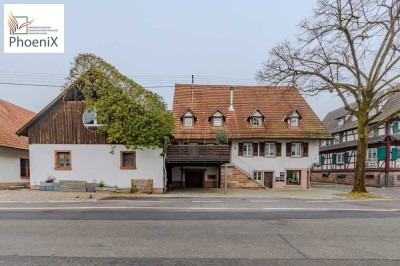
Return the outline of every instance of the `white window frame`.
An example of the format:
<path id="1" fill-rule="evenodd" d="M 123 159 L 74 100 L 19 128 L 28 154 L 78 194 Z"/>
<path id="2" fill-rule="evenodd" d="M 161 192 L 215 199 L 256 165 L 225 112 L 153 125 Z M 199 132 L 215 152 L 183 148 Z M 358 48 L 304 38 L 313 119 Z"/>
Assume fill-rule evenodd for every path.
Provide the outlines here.
<path id="1" fill-rule="evenodd" d="M 252 117 L 251 122 L 252 120 L 252 126 L 257 126 L 257 127 L 262 125 L 262 117 Z M 258 121 L 257 123 L 255 122 Z"/>
<path id="2" fill-rule="evenodd" d="M 302 155 L 302 151 L 301 153 L 302 148 L 302 144 L 300 143 L 292 143 L 291 146 L 291 157 L 301 157 Z"/>
<path id="3" fill-rule="evenodd" d="M 82 121 L 86 129 L 90 130 L 91 131 L 97 131 L 97 128 L 100 126 L 104 126 L 104 124 L 99 124 L 97 120 L 97 114 L 95 109 L 93 110 L 86 109 L 82 115 Z M 91 112 L 93 115 L 93 124 L 89 124 L 85 123 L 85 114 Z M 92 130 L 91 128 L 96 128 L 96 130 Z"/>
<path id="4" fill-rule="evenodd" d="M 185 117 L 183 118 L 184 122 L 184 126 L 187 127 L 193 127 L 193 117 Z M 190 121 L 190 123 L 186 123 L 189 121 Z"/>
<path id="5" fill-rule="evenodd" d="M 253 143 L 244 143 L 243 146 L 243 156 L 253 156 Z"/>
<path id="6" fill-rule="evenodd" d="M 337 153 L 336 162 L 336 164 L 344 164 L 344 153 Z"/>
<path id="7" fill-rule="evenodd" d="M 297 117 L 293 117 L 291 118 L 290 119 L 290 126 L 293 127 L 298 127 L 299 118 Z"/>
<path id="8" fill-rule="evenodd" d="M 213 126 L 216 127 L 221 127 L 222 125 L 223 118 L 221 117 L 213 117 Z M 219 121 L 219 123 L 216 123 L 216 121 Z"/>
<path id="9" fill-rule="evenodd" d="M 377 159 L 377 148 L 368 148 L 367 151 L 367 161 L 377 161 L 378 157 Z"/>
<path id="10" fill-rule="evenodd" d="M 263 172 L 261 171 L 254 171 L 253 174 L 253 180 L 260 183 L 263 183 Z"/>
<path id="11" fill-rule="evenodd" d="M 264 152 L 265 156 L 268 157 L 274 157 L 275 155 L 276 150 L 275 147 L 275 143 L 265 143 Z"/>

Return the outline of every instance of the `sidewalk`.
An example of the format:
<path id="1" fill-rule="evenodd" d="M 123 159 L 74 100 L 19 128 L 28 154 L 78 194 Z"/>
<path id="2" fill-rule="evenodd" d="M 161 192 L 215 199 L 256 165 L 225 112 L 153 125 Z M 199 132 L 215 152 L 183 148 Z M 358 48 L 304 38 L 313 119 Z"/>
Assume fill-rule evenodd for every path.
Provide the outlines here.
<path id="1" fill-rule="evenodd" d="M 165 194 L 134 194 L 121 192 L 99 191 L 95 193 L 75 192 L 59 192 L 28 190 L 0 190 L 0 202 L 14 201 L 33 202 L 69 201 L 74 202 L 91 201 L 106 198 L 116 198 L 120 199 L 129 198 L 183 198 L 187 197 L 212 198 L 254 198 L 277 199 L 303 199 L 318 200 L 343 199 L 345 198 L 337 195 L 338 194 L 351 191 L 352 187 L 346 185 L 319 183 L 313 183 L 311 189 L 305 190 L 260 189 L 256 190 L 250 189 L 228 189 L 228 193 L 224 195 L 224 190 L 215 188 L 207 189 L 171 189 Z M 400 198 L 400 188 L 367 188 L 370 192 L 385 198 Z"/>

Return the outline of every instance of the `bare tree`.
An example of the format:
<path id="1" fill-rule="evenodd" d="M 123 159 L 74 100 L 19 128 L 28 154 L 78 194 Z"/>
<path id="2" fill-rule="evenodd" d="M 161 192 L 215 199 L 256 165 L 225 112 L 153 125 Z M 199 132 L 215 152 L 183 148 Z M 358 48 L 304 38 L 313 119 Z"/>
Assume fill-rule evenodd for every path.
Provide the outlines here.
<path id="1" fill-rule="evenodd" d="M 353 192 L 366 192 L 364 176 L 365 172 L 365 163 L 369 131 L 385 123 L 394 116 L 400 113 L 400 108 L 375 123 L 371 123 L 379 116 L 381 112 L 368 114 L 384 99 L 392 94 L 400 91 L 398 84 L 400 77 L 399 65 L 400 55 L 400 0 L 319 0 L 317 8 L 313 10 L 313 16 L 302 21 L 299 26 L 301 31 L 297 36 L 295 41 L 285 41 L 275 46 L 270 52 L 269 57 L 257 74 L 258 80 L 264 83 L 295 86 L 304 92 L 313 95 L 325 91 L 337 94 L 343 102 L 346 110 L 358 119 L 357 157 Z"/>

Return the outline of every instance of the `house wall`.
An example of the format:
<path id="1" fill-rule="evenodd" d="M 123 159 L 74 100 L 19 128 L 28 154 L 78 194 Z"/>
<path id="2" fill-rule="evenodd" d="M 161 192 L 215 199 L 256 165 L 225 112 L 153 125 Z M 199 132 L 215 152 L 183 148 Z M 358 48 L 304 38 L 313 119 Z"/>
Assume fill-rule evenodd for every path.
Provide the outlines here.
<path id="1" fill-rule="evenodd" d="M 269 139 L 264 141 L 260 140 L 257 141 L 249 139 L 243 139 L 241 140 L 233 140 L 231 148 L 231 156 L 236 156 L 251 166 L 255 171 L 274 172 L 275 177 L 273 180 L 273 188 L 285 188 L 292 187 L 307 188 L 307 170 L 311 168 L 314 163 L 318 162 L 319 154 L 319 140 L 292 140 L 286 141 Z M 253 142 L 278 142 L 282 143 L 281 152 L 281 156 L 277 157 L 249 156 L 238 156 L 239 143 L 251 143 Z M 309 143 L 308 157 L 300 157 L 298 158 L 286 157 L 286 143 L 292 143 L 295 142 L 305 142 Z M 286 184 L 286 170 L 301 170 L 301 185 L 299 186 Z M 276 177 L 279 177 L 282 171 L 284 174 L 284 181 L 276 181 Z"/>
<path id="2" fill-rule="evenodd" d="M 25 178 L 21 178 L 20 165 L 20 160 L 21 158 L 25 159 L 29 159 L 29 151 L 25 150 L 11 148 L 5 147 L 0 147 L 0 184 L 13 184 L 29 182 L 29 179 Z"/>
<path id="3" fill-rule="evenodd" d="M 121 145 L 94 144 L 90 145 L 56 144 L 30 144 L 31 185 L 39 185 L 41 181 L 45 181 L 48 176 L 54 176 L 56 181 L 65 180 L 80 180 L 99 183 L 102 179 L 107 185 L 114 186 L 121 188 L 129 188 L 131 185 L 131 179 L 153 179 L 153 185 L 156 191 L 163 188 L 163 157 L 159 155 L 162 153 L 162 149 L 158 148 L 154 149 L 145 149 L 136 151 L 136 163 L 137 169 L 132 169 L 126 170 L 120 169 L 120 151 L 126 151 L 125 146 Z M 71 158 L 72 170 L 55 170 L 55 161 L 54 154 L 56 150 L 71 150 Z M 113 153 L 111 153 L 112 147 L 115 147 Z"/>
<path id="4" fill-rule="evenodd" d="M 219 167 L 209 166 L 182 166 L 184 167 L 178 166 L 176 166 L 172 168 L 172 187 L 181 187 L 182 183 L 182 176 L 181 171 L 183 171 L 183 176 L 185 170 L 191 170 L 195 169 L 204 170 L 204 187 L 208 188 L 212 188 L 216 186 L 215 185 L 216 179 L 211 179 L 210 180 L 209 175 L 217 175 L 217 168 Z"/>

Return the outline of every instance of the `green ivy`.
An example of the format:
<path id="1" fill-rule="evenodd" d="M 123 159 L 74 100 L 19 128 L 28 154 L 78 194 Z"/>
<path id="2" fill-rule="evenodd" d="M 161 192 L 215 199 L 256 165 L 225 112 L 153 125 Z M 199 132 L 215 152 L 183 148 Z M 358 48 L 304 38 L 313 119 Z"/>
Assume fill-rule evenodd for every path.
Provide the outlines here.
<path id="1" fill-rule="evenodd" d="M 140 85 L 120 73 L 116 68 L 105 61 L 101 58 L 92 54 L 80 54 L 74 59 L 67 82 L 67 86 L 76 86 L 83 94 L 87 108 L 95 111 L 97 120 L 99 124 L 105 124 L 97 130 L 106 134 L 108 143 L 117 144 L 122 144 L 131 149 L 160 147 L 165 148 L 170 141 L 170 137 L 174 127 L 174 118 L 161 97 L 157 94 L 145 89 Z"/>

